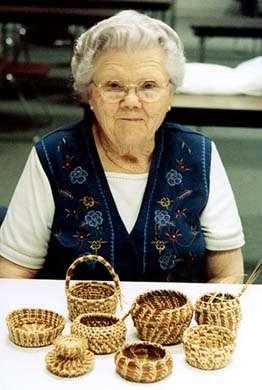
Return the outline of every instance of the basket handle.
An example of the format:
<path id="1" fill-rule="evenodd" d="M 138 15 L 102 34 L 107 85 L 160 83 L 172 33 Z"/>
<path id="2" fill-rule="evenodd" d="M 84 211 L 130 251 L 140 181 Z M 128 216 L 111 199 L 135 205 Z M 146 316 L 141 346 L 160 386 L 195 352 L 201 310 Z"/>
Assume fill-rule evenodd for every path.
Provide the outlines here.
<path id="1" fill-rule="evenodd" d="M 262 271 L 262 260 L 260 260 L 257 264 L 256 266 L 249 277 L 248 277 L 247 281 L 246 281 L 238 295 L 239 299 L 240 298 L 250 284 L 251 284 L 255 281 Z"/>
<path id="2" fill-rule="evenodd" d="M 125 315 L 124 313 L 124 315 L 121 319 L 122 321 L 126 321 L 125 320 L 128 316 L 132 314 L 136 304 L 136 300 L 131 306 L 131 307 Z"/>
<path id="3" fill-rule="evenodd" d="M 115 284 L 116 291 L 120 302 L 121 307 L 122 306 L 121 302 L 121 298 L 120 281 L 118 276 L 109 262 L 106 261 L 102 256 L 91 254 L 87 255 L 84 255 L 77 258 L 70 266 L 67 271 L 66 276 L 65 285 L 66 295 L 68 292 L 71 279 L 75 271 L 79 264 L 86 262 L 92 261 L 96 261 L 104 265 L 109 272 Z"/>

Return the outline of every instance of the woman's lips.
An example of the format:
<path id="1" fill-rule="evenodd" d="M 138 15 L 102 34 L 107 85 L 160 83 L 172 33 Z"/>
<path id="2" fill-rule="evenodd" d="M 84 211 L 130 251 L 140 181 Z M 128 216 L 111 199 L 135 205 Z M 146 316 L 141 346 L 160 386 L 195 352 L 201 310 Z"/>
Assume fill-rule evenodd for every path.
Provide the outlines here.
<path id="1" fill-rule="evenodd" d="M 142 119 L 138 118 L 120 118 L 121 120 L 130 121 L 142 121 Z"/>

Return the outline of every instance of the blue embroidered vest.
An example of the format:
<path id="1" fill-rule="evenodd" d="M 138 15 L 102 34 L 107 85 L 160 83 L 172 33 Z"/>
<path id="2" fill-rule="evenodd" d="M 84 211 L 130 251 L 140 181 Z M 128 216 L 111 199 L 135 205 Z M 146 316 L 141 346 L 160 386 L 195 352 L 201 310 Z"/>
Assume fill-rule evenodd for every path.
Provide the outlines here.
<path id="1" fill-rule="evenodd" d="M 54 278 L 64 278 L 67 268 L 79 255 L 89 253 L 102 255 L 111 263 L 121 280 L 201 282 L 206 280 L 205 269 L 205 243 L 200 224 L 200 215 L 207 202 L 209 191 L 209 176 L 211 153 L 211 142 L 207 137 L 179 125 L 165 121 L 156 133 L 155 146 L 146 187 L 137 221 L 130 234 L 126 230 L 113 199 L 103 168 L 98 155 L 88 120 L 84 120 L 74 125 L 59 129 L 49 134 L 36 144 L 36 149 L 43 168 L 51 185 L 55 206 L 55 211 L 46 261 L 39 277 Z M 98 263 L 92 266 L 92 277 L 80 269 L 79 278 L 108 278 Z"/>

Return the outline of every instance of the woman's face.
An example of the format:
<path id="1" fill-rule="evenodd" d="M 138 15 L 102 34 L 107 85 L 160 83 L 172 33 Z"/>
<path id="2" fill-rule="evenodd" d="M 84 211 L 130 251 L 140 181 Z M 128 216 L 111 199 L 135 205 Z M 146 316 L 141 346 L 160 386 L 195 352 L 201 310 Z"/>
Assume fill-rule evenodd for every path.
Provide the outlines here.
<path id="1" fill-rule="evenodd" d="M 94 82 L 89 85 L 89 102 L 96 116 L 99 126 L 109 140 L 117 145 L 124 145 L 134 147 L 153 140 L 156 131 L 161 124 L 171 104 L 172 98 L 171 87 L 168 74 L 165 68 L 165 54 L 161 48 L 153 48 L 144 50 L 131 50 L 109 49 L 103 53 L 96 59 L 95 66 L 95 71 L 92 79 Z M 120 85 L 131 86 L 128 93 L 123 99 L 117 102 L 112 102 L 105 99 L 98 86 L 108 85 L 112 81 L 119 83 Z M 145 81 L 152 82 L 162 87 L 159 99 L 153 102 L 146 102 L 137 96 L 135 90 L 134 85 L 143 84 Z"/>

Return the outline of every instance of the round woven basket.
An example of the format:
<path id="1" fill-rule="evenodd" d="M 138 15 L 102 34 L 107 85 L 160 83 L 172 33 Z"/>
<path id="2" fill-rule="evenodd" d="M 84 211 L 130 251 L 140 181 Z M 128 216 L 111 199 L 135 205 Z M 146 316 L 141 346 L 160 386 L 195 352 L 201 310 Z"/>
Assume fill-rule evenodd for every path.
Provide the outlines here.
<path id="1" fill-rule="evenodd" d="M 49 352 L 46 357 L 46 365 L 49 371 L 58 376 L 65 377 L 75 377 L 83 374 L 90 370 L 93 366 L 94 360 L 94 354 L 88 350 L 87 341 L 83 339 L 70 335 L 72 336 L 61 336 L 57 338 L 54 342 L 54 350 Z"/>
<path id="2" fill-rule="evenodd" d="M 131 311 L 132 318 L 140 339 L 157 343 L 164 345 L 170 345 L 179 343 L 181 341 L 184 330 L 190 325 L 193 314 L 193 306 L 187 297 L 183 294 L 174 290 L 155 290 L 143 294 L 138 297 Z"/>
<path id="3" fill-rule="evenodd" d="M 114 314 L 116 310 L 118 302 L 120 299 L 120 284 L 118 276 L 115 272 L 112 267 L 103 257 L 95 255 L 85 255 L 75 260 L 68 269 L 66 275 L 65 288 L 67 299 L 70 320 L 73 321 L 78 315 L 93 312 L 98 312 Z M 114 285 L 109 282 L 104 282 L 90 281 L 77 283 L 70 287 L 70 281 L 78 265 L 84 262 L 89 262 L 92 261 L 96 261 L 102 264 L 106 267 L 113 279 Z"/>
<path id="4" fill-rule="evenodd" d="M 8 314 L 6 320 L 9 333 L 9 337 L 12 342 L 23 347 L 39 347 L 52 344 L 53 340 L 63 331 L 65 324 L 65 319 L 60 315 L 50 310 L 27 308 L 16 310 Z"/>
<path id="5" fill-rule="evenodd" d="M 226 327 L 234 331 L 238 329 L 241 317 L 241 311 L 240 302 L 239 298 L 235 296 L 230 294 L 214 293 L 210 293 L 201 296 L 197 301 L 195 305 L 195 319 L 198 324 L 205 324 L 216 325 Z"/>
<path id="6" fill-rule="evenodd" d="M 71 333 L 78 336 L 86 339 L 88 343 L 88 348 L 96 354 L 107 354 L 112 353 L 116 351 L 121 347 L 125 340 L 126 336 L 126 326 L 122 320 L 114 316 L 109 314 L 97 313 L 91 313 L 87 314 L 83 314 L 77 317 L 73 322 L 71 329 Z"/>
<path id="7" fill-rule="evenodd" d="M 143 382 L 147 383 L 159 381 L 171 373 L 173 365 L 172 355 L 161 346 L 155 343 L 143 342 L 128 344 L 121 350 L 116 353 L 115 357 L 116 371 L 123 377 L 128 380 L 136 382 Z"/>
<path id="8" fill-rule="evenodd" d="M 199 325 L 188 328 L 184 333 L 183 338 L 183 344 L 187 362 L 192 366 L 202 369 L 211 370 L 225 367 L 229 363 L 235 344 L 235 333 L 227 328 L 214 325 Z"/>

